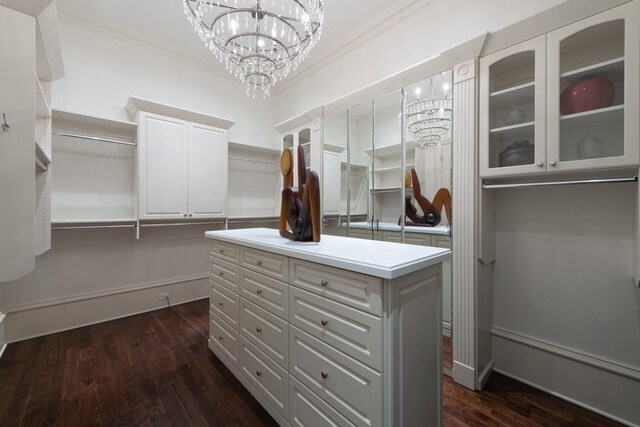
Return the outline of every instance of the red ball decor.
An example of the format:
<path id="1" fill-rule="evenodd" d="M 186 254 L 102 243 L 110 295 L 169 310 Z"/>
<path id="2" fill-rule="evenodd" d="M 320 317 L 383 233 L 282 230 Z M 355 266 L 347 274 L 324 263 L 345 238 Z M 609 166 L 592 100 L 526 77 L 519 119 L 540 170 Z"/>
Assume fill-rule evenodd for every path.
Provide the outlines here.
<path id="1" fill-rule="evenodd" d="M 563 91 L 560 98 L 560 108 L 563 115 L 578 113 L 608 107 L 612 104 L 614 98 L 615 92 L 614 84 L 609 79 L 603 78 L 588 78 L 570 86 Z"/>

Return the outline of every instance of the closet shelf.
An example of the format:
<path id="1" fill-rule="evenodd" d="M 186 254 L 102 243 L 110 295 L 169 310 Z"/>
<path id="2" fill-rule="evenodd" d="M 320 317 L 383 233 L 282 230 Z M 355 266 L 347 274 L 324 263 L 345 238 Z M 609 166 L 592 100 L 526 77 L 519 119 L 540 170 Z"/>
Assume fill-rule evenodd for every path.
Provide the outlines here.
<path id="1" fill-rule="evenodd" d="M 380 188 L 371 189 L 369 190 L 373 193 L 392 193 L 399 192 L 401 191 L 401 187 L 378 187 Z M 404 192 L 408 194 L 413 192 L 413 188 L 406 188 Z"/>
<path id="2" fill-rule="evenodd" d="M 341 153 L 346 150 L 346 147 L 339 145 L 326 142 L 324 142 L 323 145 L 323 149 L 326 151 L 337 153 Z"/>
<path id="3" fill-rule="evenodd" d="M 51 163 L 51 159 L 50 158 L 43 149 L 40 144 L 36 141 L 35 142 L 35 151 L 36 161 L 39 161 L 46 166 L 47 166 Z"/>
<path id="4" fill-rule="evenodd" d="M 395 143 L 395 144 L 380 146 L 381 147 L 376 146 L 375 150 L 370 148 L 364 151 L 371 157 L 375 152 L 376 157 L 381 157 L 390 156 L 399 153 L 401 150 L 401 143 Z M 411 140 L 412 141 L 406 141 L 406 149 L 407 151 L 415 149 L 416 145 L 415 141 Z"/>
<path id="5" fill-rule="evenodd" d="M 533 103 L 535 98 L 535 82 L 529 82 L 527 83 L 494 92 L 490 94 L 490 99 L 491 107 L 494 111 L 507 109 L 513 106 L 517 106 L 517 107 Z"/>
<path id="6" fill-rule="evenodd" d="M 590 128 L 594 128 L 599 126 L 608 125 L 614 123 L 620 123 L 624 121 L 624 105 L 617 105 L 615 106 L 573 114 L 561 116 L 561 131 L 565 131 Z"/>
<path id="7" fill-rule="evenodd" d="M 624 75 L 624 57 L 618 57 L 613 59 L 608 60 L 593 64 L 561 73 L 560 77 L 564 79 L 570 77 L 576 81 L 586 77 L 596 75 L 599 77 L 603 77 L 611 79 L 615 81 L 621 79 Z"/>
<path id="8" fill-rule="evenodd" d="M 109 219 L 52 219 L 51 222 L 52 225 L 67 225 L 80 224 L 84 225 L 91 224 L 115 224 L 130 223 L 134 224 L 138 221 L 133 218 L 111 218 Z"/>
<path id="9" fill-rule="evenodd" d="M 37 117 L 50 118 L 52 114 L 44 93 L 44 91 L 36 74 L 35 80 L 36 104 L 35 102 L 36 115 Z"/>
<path id="10" fill-rule="evenodd" d="M 396 166 L 377 168 L 373 172 L 385 173 L 383 172 L 400 171 L 402 166 L 398 165 Z M 414 164 L 406 164 L 404 169 L 413 168 L 417 165 Z"/>
<path id="11" fill-rule="evenodd" d="M 66 111 L 53 109 L 52 113 L 53 127 L 60 130 L 73 131 L 72 133 L 79 132 L 89 132 L 97 135 L 130 139 L 135 142 L 137 134 L 137 123 L 127 121 L 102 118 L 103 117 L 92 116 Z"/>

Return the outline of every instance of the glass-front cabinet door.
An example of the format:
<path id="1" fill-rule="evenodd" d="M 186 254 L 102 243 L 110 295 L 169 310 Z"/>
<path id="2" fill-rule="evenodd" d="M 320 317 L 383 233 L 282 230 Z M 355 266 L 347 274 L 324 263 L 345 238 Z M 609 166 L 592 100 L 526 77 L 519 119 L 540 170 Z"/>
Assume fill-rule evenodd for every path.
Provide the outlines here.
<path id="1" fill-rule="evenodd" d="M 639 81 L 638 50 L 640 37 L 638 23 L 638 5 L 634 2 L 610 10 L 554 31 L 548 34 L 549 89 L 548 142 L 547 171 L 603 168 L 638 164 Z"/>
<path id="2" fill-rule="evenodd" d="M 480 177 L 486 177 L 539 173 L 546 171 L 546 36 L 541 36 L 482 58 L 480 64 Z"/>

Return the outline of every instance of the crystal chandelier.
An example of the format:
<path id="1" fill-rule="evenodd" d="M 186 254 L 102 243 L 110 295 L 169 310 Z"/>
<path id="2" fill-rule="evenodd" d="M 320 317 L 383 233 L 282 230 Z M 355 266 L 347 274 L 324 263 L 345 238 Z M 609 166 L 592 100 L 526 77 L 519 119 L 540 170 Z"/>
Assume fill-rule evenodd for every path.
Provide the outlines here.
<path id="1" fill-rule="evenodd" d="M 247 95 L 254 97 L 259 90 L 264 97 L 268 96 L 273 85 L 282 80 L 302 62 L 320 38 L 324 15 L 323 0 L 183 0 L 185 13 L 198 35 L 215 56 L 226 66 L 227 70 L 245 83 Z"/>
<path id="2" fill-rule="evenodd" d="M 432 148 L 438 145 L 441 139 L 449 134 L 452 124 L 452 99 L 446 96 L 449 86 L 446 82 L 443 86 L 443 96 L 424 99 L 420 99 L 421 91 L 420 87 L 416 88 L 415 92 L 417 100 L 405 106 L 405 117 L 407 130 L 414 135 L 417 144 L 424 148 Z M 430 91 L 433 93 L 433 86 Z"/>

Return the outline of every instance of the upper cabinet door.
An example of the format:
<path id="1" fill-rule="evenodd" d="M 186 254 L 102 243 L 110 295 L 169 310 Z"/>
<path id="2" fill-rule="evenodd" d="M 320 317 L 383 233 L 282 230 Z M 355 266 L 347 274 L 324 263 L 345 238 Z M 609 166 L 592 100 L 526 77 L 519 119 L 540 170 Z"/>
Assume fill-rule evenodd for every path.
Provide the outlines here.
<path id="1" fill-rule="evenodd" d="M 546 145 L 546 36 L 541 36 L 480 59 L 480 176 L 487 177 L 540 173 L 545 171 Z"/>
<path id="2" fill-rule="evenodd" d="M 148 113 L 140 113 L 140 125 L 138 142 L 139 154 L 139 217 L 143 219 L 182 218 L 186 217 L 188 213 L 187 199 L 187 165 L 188 143 L 188 123 L 182 120 L 165 117 Z"/>
<path id="3" fill-rule="evenodd" d="M 639 41 L 638 2 L 632 2 L 591 17 L 549 33 L 548 40 L 549 70 L 548 160 L 547 167 L 548 171 L 590 169 L 636 165 L 639 160 L 638 127 L 639 103 L 638 81 Z"/>
<path id="4" fill-rule="evenodd" d="M 227 152 L 228 148 L 226 131 L 220 129 L 193 123 L 189 123 L 189 146 L 188 179 L 189 196 L 188 203 L 188 217 L 222 217 L 226 216 L 227 168 Z"/>

